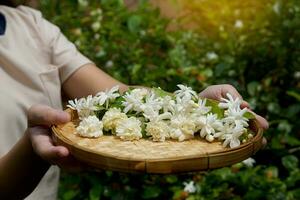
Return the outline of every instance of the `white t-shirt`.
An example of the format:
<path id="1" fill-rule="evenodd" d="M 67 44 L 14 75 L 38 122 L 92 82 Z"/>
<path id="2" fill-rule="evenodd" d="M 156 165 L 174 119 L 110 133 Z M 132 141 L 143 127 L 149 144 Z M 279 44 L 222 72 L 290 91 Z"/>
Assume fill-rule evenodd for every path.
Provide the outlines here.
<path id="1" fill-rule="evenodd" d="M 61 96 L 61 85 L 75 70 L 84 65 L 91 62 L 90 60 L 78 52 L 75 46 L 65 38 L 58 27 L 50 23 L 42 17 L 40 12 L 28 7 L 22 6 L 15 8 L 0 6 L 0 12 L 6 17 L 6 27 L 5 34 L 0 36 L 0 157 L 7 153 L 20 138 L 27 128 L 27 121 L 26 112 L 29 107 L 35 104 L 43 104 L 48 105 L 54 108 L 62 109 Z M 59 171 L 57 167 L 51 167 L 38 186 L 32 194 L 26 199 L 43 200 L 51 200 L 56 199 Z"/>

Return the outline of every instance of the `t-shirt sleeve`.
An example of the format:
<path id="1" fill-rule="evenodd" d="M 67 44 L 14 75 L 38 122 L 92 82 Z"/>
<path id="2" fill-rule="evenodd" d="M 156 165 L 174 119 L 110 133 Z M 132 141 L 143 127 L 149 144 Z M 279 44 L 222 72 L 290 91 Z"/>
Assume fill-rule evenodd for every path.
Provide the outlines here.
<path id="1" fill-rule="evenodd" d="M 21 6 L 18 8 L 27 11 L 25 12 L 30 12 L 33 14 L 34 20 L 40 33 L 44 43 L 49 47 L 52 63 L 51 63 L 59 68 L 60 78 L 63 83 L 73 72 L 75 72 L 79 68 L 84 65 L 92 62 L 85 56 L 78 51 L 74 44 L 67 39 L 61 31 L 60 28 L 43 18 L 41 12 L 25 6 Z"/>

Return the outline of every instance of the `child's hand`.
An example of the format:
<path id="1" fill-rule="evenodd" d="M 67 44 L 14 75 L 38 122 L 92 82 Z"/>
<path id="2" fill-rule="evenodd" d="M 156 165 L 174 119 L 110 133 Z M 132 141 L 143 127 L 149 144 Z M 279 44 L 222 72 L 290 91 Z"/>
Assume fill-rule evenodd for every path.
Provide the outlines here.
<path id="1" fill-rule="evenodd" d="M 80 163 L 73 158 L 70 154 L 69 150 L 65 147 L 61 146 L 54 146 L 51 136 L 50 126 L 56 124 L 60 124 L 68 122 L 71 119 L 69 114 L 65 112 L 58 110 L 52 108 L 47 106 L 41 105 L 34 105 L 29 109 L 28 114 L 28 127 L 27 132 L 29 135 L 33 148 L 37 155 L 38 155 L 43 159 L 51 163 L 70 170 L 75 170 L 80 169 Z"/>
<path id="2" fill-rule="evenodd" d="M 200 97 L 218 100 L 221 100 L 221 98 L 226 98 L 226 94 L 229 93 L 235 98 L 238 98 L 243 99 L 241 95 L 238 92 L 233 86 L 227 84 L 224 84 L 220 85 L 213 85 L 208 87 L 199 94 Z M 268 129 L 268 123 L 266 119 L 254 113 L 252 114 L 255 114 L 256 118 L 260 125 L 263 129 Z M 241 107 L 248 107 L 249 109 L 249 104 L 245 101 L 243 101 L 241 105 Z"/>

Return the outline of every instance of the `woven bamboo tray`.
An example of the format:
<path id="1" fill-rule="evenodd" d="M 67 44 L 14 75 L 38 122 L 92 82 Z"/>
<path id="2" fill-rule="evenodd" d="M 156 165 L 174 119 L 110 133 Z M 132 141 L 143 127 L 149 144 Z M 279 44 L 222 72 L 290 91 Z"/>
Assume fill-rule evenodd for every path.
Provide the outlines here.
<path id="1" fill-rule="evenodd" d="M 137 141 L 123 141 L 113 136 L 104 136 L 97 138 L 84 138 L 77 135 L 75 127 L 79 122 L 76 111 L 68 109 L 66 111 L 70 113 L 72 118 L 71 122 L 65 124 L 52 127 L 53 134 L 53 138 L 56 144 L 66 146 L 74 157 L 95 169 L 100 169 L 124 172 L 140 172 L 161 174 L 165 174 L 196 171 L 206 170 L 228 166 L 246 159 L 256 153 L 262 146 L 262 130 L 257 124 L 255 120 L 250 123 L 251 129 L 256 133 L 255 137 L 249 141 L 236 148 L 224 148 L 220 142 L 215 142 L 211 143 L 197 137 L 193 139 L 181 142 L 173 140 L 168 140 L 164 142 L 154 142 L 148 139 L 141 139 Z"/>

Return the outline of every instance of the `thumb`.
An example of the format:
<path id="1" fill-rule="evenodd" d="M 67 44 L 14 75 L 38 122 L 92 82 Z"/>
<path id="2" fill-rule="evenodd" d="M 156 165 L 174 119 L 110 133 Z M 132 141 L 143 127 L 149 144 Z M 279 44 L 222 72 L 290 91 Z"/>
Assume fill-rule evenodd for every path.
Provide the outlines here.
<path id="1" fill-rule="evenodd" d="M 51 108 L 51 107 L 43 105 L 33 105 L 28 111 L 28 127 L 43 125 L 46 126 L 50 126 L 54 124 L 60 124 L 65 123 L 71 120 L 71 118 L 69 114 L 63 111 Z"/>

